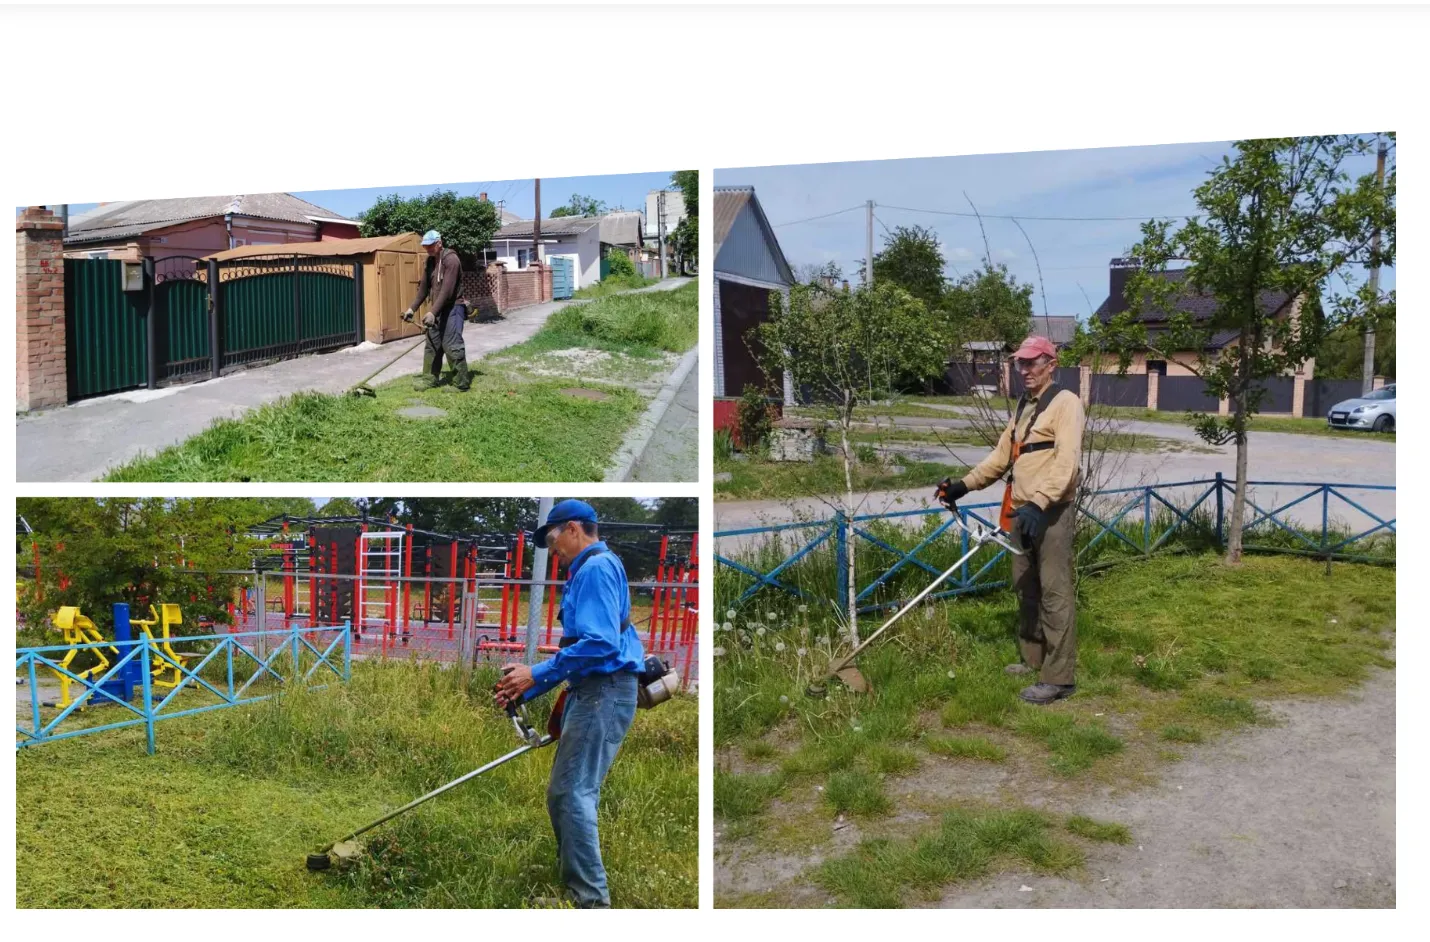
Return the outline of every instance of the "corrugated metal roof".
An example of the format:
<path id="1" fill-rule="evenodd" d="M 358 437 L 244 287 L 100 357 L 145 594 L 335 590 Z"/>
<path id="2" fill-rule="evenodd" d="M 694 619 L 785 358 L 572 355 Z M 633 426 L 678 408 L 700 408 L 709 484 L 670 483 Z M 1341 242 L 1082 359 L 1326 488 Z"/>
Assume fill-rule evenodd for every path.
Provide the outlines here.
<path id="1" fill-rule="evenodd" d="M 243 246 L 217 253 L 207 257 L 218 261 L 269 256 L 356 256 L 385 250 L 416 251 L 421 250 L 420 237 L 416 232 L 403 234 L 355 239 L 268 245 Z"/>
<path id="2" fill-rule="evenodd" d="M 540 220 L 542 236 L 554 236 L 570 234 L 580 234 L 601 225 L 602 216 L 571 216 Z M 502 239 L 531 238 L 533 234 L 534 220 L 524 220 L 503 226 L 493 237 L 494 240 Z"/>
<path id="3" fill-rule="evenodd" d="M 713 205 L 715 253 L 718 255 L 720 247 L 728 234 L 735 219 L 743 208 L 754 196 L 754 187 L 714 187 Z"/>
<path id="4" fill-rule="evenodd" d="M 262 193 L 258 194 L 231 194 L 205 197 L 111 202 L 71 217 L 65 243 L 79 243 L 128 237 L 183 222 L 232 214 L 237 216 L 290 222 L 307 223 L 315 220 L 356 222 L 315 204 L 286 193 Z"/>

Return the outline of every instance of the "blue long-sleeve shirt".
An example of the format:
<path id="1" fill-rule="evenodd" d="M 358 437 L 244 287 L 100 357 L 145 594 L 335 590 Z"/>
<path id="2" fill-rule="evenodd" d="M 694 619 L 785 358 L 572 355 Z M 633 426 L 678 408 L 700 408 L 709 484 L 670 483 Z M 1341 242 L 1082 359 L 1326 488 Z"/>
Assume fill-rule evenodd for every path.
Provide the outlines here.
<path id="1" fill-rule="evenodd" d="M 561 604 L 563 639 L 571 639 L 551 658 L 534 666 L 531 673 L 536 684 L 523 695 L 526 700 L 542 695 L 564 681 L 624 671 L 640 672 L 644 663 L 644 651 L 637 632 L 630 625 L 630 597 L 624 566 L 603 541 L 586 548 L 570 564 Z"/>

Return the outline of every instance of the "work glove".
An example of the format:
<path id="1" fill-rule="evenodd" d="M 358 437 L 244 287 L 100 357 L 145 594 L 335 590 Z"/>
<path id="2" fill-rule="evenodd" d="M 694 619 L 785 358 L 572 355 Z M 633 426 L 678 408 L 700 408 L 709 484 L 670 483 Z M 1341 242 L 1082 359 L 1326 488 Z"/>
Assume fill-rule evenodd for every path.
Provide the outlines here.
<path id="1" fill-rule="evenodd" d="M 435 324 L 435 316 L 433 312 L 430 311 L 424 315 L 421 322 L 424 329 L 431 329 Z"/>
<path id="2" fill-rule="evenodd" d="M 1032 547 L 1045 530 L 1047 522 L 1046 512 L 1033 502 L 1024 504 L 1014 511 L 1013 518 L 1014 530 L 1019 534 L 1021 543 L 1025 547 Z"/>
<path id="3" fill-rule="evenodd" d="M 414 312 L 410 309 L 403 311 L 399 318 L 406 322 L 411 323 L 414 318 Z"/>
<path id="4" fill-rule="evenodd" d="M 951 510 L 956 508 L 957 501 L 969 493 L 969 487 L 960 479 L 945 478 L 937 487 L 935 494 L 936 499 Z"/>

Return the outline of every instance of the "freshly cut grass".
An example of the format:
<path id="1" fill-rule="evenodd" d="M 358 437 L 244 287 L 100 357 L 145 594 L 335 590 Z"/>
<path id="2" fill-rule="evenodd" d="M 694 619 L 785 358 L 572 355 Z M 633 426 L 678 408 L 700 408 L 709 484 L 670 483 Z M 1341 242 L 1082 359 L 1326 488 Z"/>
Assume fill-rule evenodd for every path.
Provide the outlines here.
<path id="1" fill-rule="evenodd" d="M 1085 723 L 1068 713 L 1051 712 L 1045 708 L 1029 708 L 1014 722 L 1017 733 L 1044 741 L 1050 753 L 1049 766 L 1055 773 L 1065 776 L 1077 774 L 1090 768 L 1096 760 L 1122 751 L 1125 745 L 1123 741 L 1109 733 L 1100 723 L 1092 722 Z"/>
<path id="2" fill-rule="evenodd" d="M 1161 729 L 1160 736 L 1163 740 L 1174 742 L 1193 744 L 1204 742 L 1206 738 L 1202 731 L 1194 728 L 1177 724 L 1171 724 Z"/>
<path id="3" fill-rule="evenodd" d="M 784 777 L 776 773 L 764 774 L 740 774 L 717 771 L 714 782 L 714 806 L 716 815 L 728 821 L 739 821 L 756 815 L 763 811 L 775 795 L 781 791 L 784 785 Z"/>
<path id="4" fill-rule="evenodd" d="M 554 748 L 523 756 L 371 832 L 365 859 L 353 871 L 310 874 L 303 869 L 304 857 L 353 828 L 516 747 L 509 723 L 490 703 L 491 670 L 478 671 L 468 690 L 457 690 L 453 672 L 415 665 L 362 663 L 348 685 L 276 697 L 262 703 L 178 719 L 165 725 L 156 757 L 144 755 L 142 731 L 124 730 L 27 749 L 17 756 L 17 905 L 24 907 L 86 906 L 211 907 L 520 907 L 557 892 L 560 881 L 544 797 Z M 605 784 L 600 812 L 602 847 L 616 906 L 693 907 L 697 901 L 697 708 L 693 699 L 680 697 L 657 710 L 640 712 Z M 75 769 L 84 768 L 85 838 L 75 838 Z"/>
<path id="5" fill-rule="evenodd" d="M 966 737 L 946 736 L 937 736 L 927 739 L 926 746 L 933 753 L 956 758 L 967 758 L 990 762 L 1003 762 L 1007 756 L 1007 750 L 983 737 L 971 736 Z"/>
<path id="6" fill-rule="evenodd" d="M 896 908 L 915 901 L 933 901 L 944 886 L 986 875 L 998 867 L 1023 865 L 1045 874 L 1067 874 L 1083 866 L 1084 856 L 1078 847 L 1053 835 L 1051 817 L 1029 810 L 997 811 L 956 811 L 946 812 L 937 831 L 912 840 L 880 838 L 862 841 L 851 854 L 824 863 L 814 872 L 813 881 L 834 895 L 840 905 L 855 908 Z"/>

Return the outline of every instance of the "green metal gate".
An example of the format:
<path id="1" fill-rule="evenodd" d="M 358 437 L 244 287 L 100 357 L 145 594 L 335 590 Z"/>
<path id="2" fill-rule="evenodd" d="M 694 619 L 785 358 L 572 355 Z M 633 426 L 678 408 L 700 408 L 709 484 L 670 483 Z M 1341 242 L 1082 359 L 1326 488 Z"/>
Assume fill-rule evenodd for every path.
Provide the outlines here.
<path id="1" fill-rule="evenodd" d="M 362 317 L 360 266 L 350 262 L 300 256 L 280 259 L 243 259 L 218 264 L 219 289 L 218 303 L 223 367 L 332 349 L 361 341 Z"/>
<path id="2" fill-rule="evenodd" d="M 66 259 L 64 263 L 66 335 L 66 362 L 70 400 L 93 397 L 146 385 L 149 380 L 148 365 L 149 359 L 147 294 L 144 290 L 125 291 L 125 262 L 106 259 Z"/>
<path id="3" fill-rule="evenodd" d="M 155 259 L 152 265 L 156 338 L 159 348 L 155 353 L 159 377 L 164 380 L 191 377 L 211 371 L 209 292 L 206 273 L 199 268 L 200 260 L 193 256 L 171 256 Z"/>

